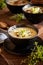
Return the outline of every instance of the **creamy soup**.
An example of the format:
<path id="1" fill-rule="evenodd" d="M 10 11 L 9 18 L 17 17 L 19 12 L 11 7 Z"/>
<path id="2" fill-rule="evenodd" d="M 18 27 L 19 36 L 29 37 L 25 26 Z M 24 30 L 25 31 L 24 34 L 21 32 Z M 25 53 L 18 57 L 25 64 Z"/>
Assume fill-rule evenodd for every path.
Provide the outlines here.
<path id="1" fill-rule="evenodd" d="M 23 5 L 28 3 L 28 0 L 14 0 L 16 1 L 10 0 L 8 3 L 8 4 L 13 5 Z"/>
<path id="2" fill-rule="evenodd" d="M 9 33 L 12 37 L 21 38 L 32 38 L 36 36 L 37 34 L 36 30 L 35 30 L 31 28 L 21 27 L 22 28 L 18 28 L 11 30 L 13 31 L 9 31 Z"/>
<path id="3" fill-rule="evenodd" d="M 43 7 L 33 6 L 32 7 L 26 8 L 23 10 L 29 13 L 33 13 L 34 14 L 39 13 L 43 13 Z"/>

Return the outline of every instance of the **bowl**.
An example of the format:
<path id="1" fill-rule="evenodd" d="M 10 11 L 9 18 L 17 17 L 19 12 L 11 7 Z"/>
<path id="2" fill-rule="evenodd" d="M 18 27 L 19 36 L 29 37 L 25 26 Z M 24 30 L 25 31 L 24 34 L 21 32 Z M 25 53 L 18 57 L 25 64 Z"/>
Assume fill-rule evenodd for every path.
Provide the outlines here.
<path id="1" fill-rule="evenodd" d="M 26 12 L 26 9 L 32 7 L 36 6 L 37 7 L 43 7 L 43 6 L 35 4 L 27 4 L 29 5 L 25 5 L 22 9 L 25 16 L 29 22 L 35 24 L 40 23 L 43 19 L 43 13 L 32 13 Z"/>
<path id="2" fill-rule="evenodd" d="M 9 37 L 16 46 L 20 46 L 23 47 L 27 45 L 32 43 L 33 40 L 37 37 L 38 31 L 36 27 L 30 25 L 20 24 L 19 25 L 15 25 L 11 27 L 8 29 L 8 33 Z M 33 36 L 35 37 L 27 38 L 29 37 L 24 37 L 24 38 L 12 36 L 13 35 L 9 34 L 10 32 L 16 30 L 18 28 L 30 28 L 34 30 L 37 34 Z"/>
<path id="3" fill-rule="evenodd" d="M 8 8 L 12 13 L 21 13 L 22 12 L 22 8 L 24 5 L 28 4 L 28 2 L 24 4 L 20 4 L 20 5 L 11 5 L 11 4 L 9 4 L 9 2 L 10 0 L 6 0 L 6 4 Z M 14 0 L 12 0 L 13 2 Z M 16 1 L 16 0 L 15 0 Z"/>

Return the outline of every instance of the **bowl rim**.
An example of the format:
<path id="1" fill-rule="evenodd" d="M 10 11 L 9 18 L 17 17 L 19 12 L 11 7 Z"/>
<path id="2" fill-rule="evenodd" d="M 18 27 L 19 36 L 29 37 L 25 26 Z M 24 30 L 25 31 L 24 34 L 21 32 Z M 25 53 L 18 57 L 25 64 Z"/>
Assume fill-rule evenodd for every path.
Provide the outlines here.
<path id="1" fill-rule="evenodd" d="M 37 15 L 43 15 L 43 13 L 34 13 L 36 14 L 32 13 L 29 13 L 24 10 L 26 8 L 35 6 L 37 5 L 28 4 L 26 6 L 25 4 L 22 8 L 22 11 L 28 14 Z M 39 7 L 43 7 L 41 6 L 36 6 Z"/>
<path id="2" fill-rule="evenodd" d="M 29 3 L 30 3 L 30 2 L 22 4 L 18 5 L 12 5 L 7 2 L 7 0 L 5 1 L 6 3 L 7 4 L 11 6 L 20 6 L 18 7 L 23 6 L 24 6 L 28 4 Z"/>
<path id="3" fill-rule="evenodd" d="M 34 37 L 30 38 L 26 38 L 14 37 L 13 36 L 9 34 L 10 29 L 12 28 L 12 31 L 14 27 L 14 29 L 17 28 L 18 25 L 15 25 L 11 26 L 8 30 L 8 32 L 9 36 L 15 39 L 23 39 L 21 40 L 26 39 L 32 39 L 38 36 L 38 30 L 35 26 L 27 25 L 23 27 L 29 27 L 35 30 L 37 33 Z M 20 27 L 21 27 L 21 26 L 20 25 Z"/>

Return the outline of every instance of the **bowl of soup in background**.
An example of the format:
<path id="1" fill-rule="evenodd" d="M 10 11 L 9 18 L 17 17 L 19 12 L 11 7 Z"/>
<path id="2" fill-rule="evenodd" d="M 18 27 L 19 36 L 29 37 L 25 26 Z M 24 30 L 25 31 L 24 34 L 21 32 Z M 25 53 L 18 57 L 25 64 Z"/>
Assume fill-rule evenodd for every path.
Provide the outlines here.
<path id="1" fill-rule="evenodd" d="M 15 45 L 22 46 L 29 44 L 30 44 L 31 41 L 35 39 L 33 38 L 36 38 L 38 33 L 38 31 L 36 27 L 29 25 L 23 25 L 19 24 L 21 25 L 15 25 L 9 28 L 8 31 L 9 37 Z"/>
<path id="2" fill-rule="evenodd" d="M 35 24 L 41 22 L 43 19 L 43 6 L 39 5 L 40 6 L 33 4 L 27 4 L 29 5 L 25 5 L 22 9 L 25 16 L 29 22 Z"/>
<path id="3" fill-rule="evenodd" d="M 6 4 L 9 10 L 13 13 L 21 13 L 22 11 L 22 7 L 30 2 L 26 0 L 6 0 Z"/>

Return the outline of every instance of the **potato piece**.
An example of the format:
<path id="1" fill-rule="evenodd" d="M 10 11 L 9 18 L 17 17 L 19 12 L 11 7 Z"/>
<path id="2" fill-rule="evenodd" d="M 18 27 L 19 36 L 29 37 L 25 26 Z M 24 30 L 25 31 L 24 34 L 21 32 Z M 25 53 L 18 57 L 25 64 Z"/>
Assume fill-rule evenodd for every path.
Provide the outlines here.
<path id="1" fill-rule="evenodd" d="M 7 28 L 7 24 L 3 22 L 0 22 L 0 28 Z"/>

